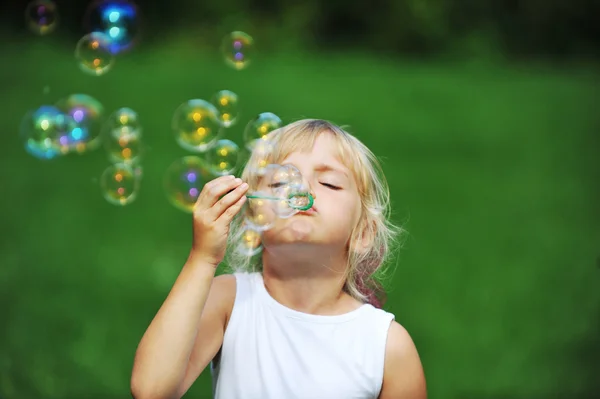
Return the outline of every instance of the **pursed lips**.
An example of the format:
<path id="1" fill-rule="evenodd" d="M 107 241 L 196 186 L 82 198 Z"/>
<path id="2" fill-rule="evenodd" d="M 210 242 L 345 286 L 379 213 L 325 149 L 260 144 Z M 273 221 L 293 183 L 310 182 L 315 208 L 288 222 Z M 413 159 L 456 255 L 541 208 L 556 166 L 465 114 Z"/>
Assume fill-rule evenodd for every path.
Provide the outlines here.
<path id="1" fill-rule="evenodd" d="M 307 210 L 298 212 L 300 214 L 311 215 L 316 214 L 318 213 L 317 209 L 313 206 Z"/>

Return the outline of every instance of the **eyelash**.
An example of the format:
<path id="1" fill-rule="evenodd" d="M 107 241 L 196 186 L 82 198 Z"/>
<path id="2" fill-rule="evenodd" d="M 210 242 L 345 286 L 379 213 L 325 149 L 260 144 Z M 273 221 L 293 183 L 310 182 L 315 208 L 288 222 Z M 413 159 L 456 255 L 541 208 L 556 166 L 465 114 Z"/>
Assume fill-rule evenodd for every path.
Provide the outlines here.
<path id="1" fill-rule="evenodd" d="M 341 187 L 335 186 L 331 184 L 327 183 L 321 183 L 322 185 L 327 187 L 333 190 L 338 191 L 336 190 L 341 190 Z"/>

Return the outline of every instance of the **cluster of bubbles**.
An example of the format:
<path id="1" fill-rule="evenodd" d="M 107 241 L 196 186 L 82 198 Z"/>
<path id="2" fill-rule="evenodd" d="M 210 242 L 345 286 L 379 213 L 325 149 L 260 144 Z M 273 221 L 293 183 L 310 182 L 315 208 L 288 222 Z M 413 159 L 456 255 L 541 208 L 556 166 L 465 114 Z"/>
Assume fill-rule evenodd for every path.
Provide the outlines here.
<path id="1" fill-rule="evenodd" d="M 233 91 L 221 90 L 214 95 L 210 101 L 198 98 L 189 100 L 183 103 L 175 110 L 172 120 L 172 129 L 176 143 L 183 149 L 192 154 L 176 160 L 169 166 L 164 178 L 167 195 L 171 203 L 176 207 L 190 213 L 203 186 L 209 178 L 236 173 L 240 165 L 242 149 L 233 141 L 226 137 L 226 131 L 239 120 L 239 98 Z M 282 121 L 277 115 L 265 111 L 248 122 L 244 130 L 244 148 L 248 149 L 256 147 L 255 142 L 273 130 L 281 127 Z M 265 149 L 264 153 L 256 162 L 256 171 L 264 168 L 269 151 L 266 140 L 261 140 Z"/>
<path id="2" fill-rule="evenodd" d="M 142 131 L 137 113 L 129 108 L 120 108 L 105 118 L 103 105 L 97 99 L 85 94 L 73 94 L 52 105 L 43 105 L 26 113 L 21 123 L 20 133 L 26 152 L 39 159 L 51 160 L 72 153 L 82 154 L 104 147 L 111 165 L 101 175 L 100 183 L 104 196 L 109 202 L 121 205 L 126 205 L 135 199 L 138 191 L 141 172 L 139 161 L 143 150 L 141 141 Z"/>
<path id="3" fill-rule="evenodd" d="M 252 155 L 249 167 L 261 177 L 259 187 L 248 195 L 248 200 L 243 211 L 243 227 L 238 250 L 250 256 L 261 251 L 261 234 L 272 227 L 278 218 L 286 218 L 312 205 L 312 199 L 303 184 L 300 172 L 292 166 L 275 165 L 267 162 L 273 147 L 265 137 L 272 131 L 282 126 L 282 120 L 272 112 L 261 113 L 248 121 L 243 131 L 243 146 L 239 146 L 227 136 L 227 130 L 239 121 L 239 97 L 231 90 L 220 90 L 208 100 L 198 98 L 190 99 L 175 109 L 171 123 L 175 142 L 189 154 L 171 162 L 164 173 L 163 184 L 169 202 L 179 210 L 191 212 L 205 183 L 215 177 L 234 173 L 240 167 L 242 151 L 250 151 Z M 38 159 L 50 160 L 74 153 L 81 154 L 103 148 L 109 164 L 100 175 L 99 183 L 103 196 L 109 203 L 120 206 L 128 205 L 138 197 L 142 175 L 141 159 L 144 152 L 143 128 L 137 112 L 124 106 L 107 114 L 102 104 L 90 95 L 78 93 L 59 100 L 53 104 L 45 104 L 27 112 L 20 125 L 20 136 L 27 152 Z M 76 42 L 75 58 L 81 71 L 92 76 L 102 76 L 113 68 L 117 56 L 132 49 L 139 40 L 140 17 L 138 8 L 129 0 L 100 0 L 89 4 L 82 22 L 86 33 Z M 226 64 L 237 71 L 247 68 L 254 58 L 254 39 L 244 32 L 236 31 L 224 36 L 220 50 Z M 25 10 L 26 24 L 31 31 L 39 35 L 46 35 L 56 30 L 60 20 L 57 6 L 52 0 L 33 0 Z"/>
<path id="4" fill-rule="evenodd" d="M 98 0 L 88 6 L 83 19 L 83 27 L 86 33 L 77 42 L 75 48 L 75 58 L 81 70 L 88 74 L 96 76 L 104 75 L 111 70 L 114 65 L 117 56 L 133 48 L 138 41 L 140 34 L 140 14 L 136 5 L 128 0 Z M 254 39 L 246 33 L 239 31 L 235 31 L 226 35 L 222 40 L 220 49 L 224 60 L 226 64 L 237 70 L 245 69 L 252 61 L 254 54 Z M 30 30 L 39 35 L 46 35 L 56 30 L 59 23 L 59 12 L 55 3 L 50 0 L 34 0 L 28 4 L 25 13 L 26 24 Z"/>

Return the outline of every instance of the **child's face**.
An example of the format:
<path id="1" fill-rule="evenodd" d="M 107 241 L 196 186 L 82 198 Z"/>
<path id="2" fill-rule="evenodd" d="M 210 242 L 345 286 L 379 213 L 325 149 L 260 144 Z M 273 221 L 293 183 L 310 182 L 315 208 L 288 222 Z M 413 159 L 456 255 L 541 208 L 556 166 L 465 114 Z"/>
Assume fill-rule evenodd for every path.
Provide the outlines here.
<path id="1" fill-rule="evenodd" d="M 292 244 L 302 244 L 321 247 L 330 252 L 334 250 L 346 251 L 350 236 L 360 217 L 360 198 L 355 180 L 351 172 L 337 156 L 336 143 L 332 135 L 328 133 L 323 133 L 317 139 L 311 152 L 294 152 L 280 163 L 294 165 L 301 173 L 305 183 L 309 188 L 315 199 L 313 209 L 306 212 L 301 212 L 287 219 L 278 219 L 274 227 L 263 233 L 263 244 L 269 250 L 274 250 Z"/>

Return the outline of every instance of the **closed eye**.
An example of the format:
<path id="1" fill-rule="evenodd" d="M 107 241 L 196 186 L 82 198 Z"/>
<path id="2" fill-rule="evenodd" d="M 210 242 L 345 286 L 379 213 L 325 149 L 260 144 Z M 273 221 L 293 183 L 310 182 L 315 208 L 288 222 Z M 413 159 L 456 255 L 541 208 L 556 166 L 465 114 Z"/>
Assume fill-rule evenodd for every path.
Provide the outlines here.
<path id="1" fill-rule="evenodd" d="M 327 187 L 333 190 L 340 190 L 343 188 L 327 183 L 325 183 L 321 182 L 322 185 Z"/>
<path id="2" fill-rule="evenodd" d="M 268 185 L 269 188 L 279 188 L 284 186 L 288 183 L 284 182 L 276 182 Z"/>

